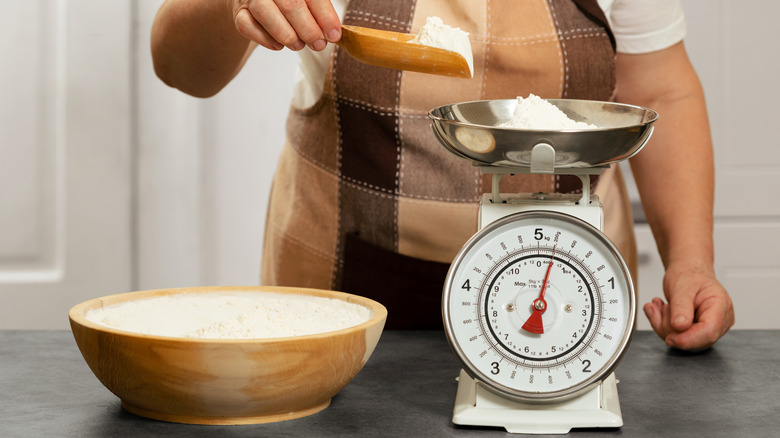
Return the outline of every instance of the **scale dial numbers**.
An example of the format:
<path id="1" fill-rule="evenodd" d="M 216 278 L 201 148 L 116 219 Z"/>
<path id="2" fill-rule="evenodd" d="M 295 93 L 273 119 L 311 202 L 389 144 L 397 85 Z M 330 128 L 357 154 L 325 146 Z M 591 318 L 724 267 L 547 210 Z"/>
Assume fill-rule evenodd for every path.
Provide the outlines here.
<path id="1" fill-rule="evenodd" d="M 451 345 L 467 372 L 493 390 L 516 399 L 532 401 L 565 399 L 584 392 L 607 377 L 615 368 L 627 347 L 636 317 L 635 293 L 627 266 L 614 245 L 600 231 L 581 220 L 562 213 L 533 211 L 514 214 L 498 220 L 479 231 L 463 248 L 452 264 L 446 280 L 442 305 L 446 332 Z"/>

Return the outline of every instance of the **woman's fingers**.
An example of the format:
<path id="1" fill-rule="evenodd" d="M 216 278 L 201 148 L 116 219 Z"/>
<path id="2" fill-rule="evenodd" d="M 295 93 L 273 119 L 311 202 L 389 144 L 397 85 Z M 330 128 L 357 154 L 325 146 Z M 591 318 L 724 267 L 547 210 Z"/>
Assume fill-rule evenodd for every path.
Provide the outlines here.
<path id="1" fill-rule="evenodd" d="M 338 41 L 341 35 L 339 19 L 329 0 L 239 0 L 234 7 L 234 20 L 238 32 L 253 41 L 267 48 L 274 50 L 279 50 L 284 47 L 297 51 L 308 45 L 312 50 L 319 51 L 324 49 L 329 41 Z"/>
<path id="2" fill-rule="evenodd" d="M 276 51 L 281 50 L 284 46 L 268 34 L 268 33 L 255 19 L 247 8 L 240 8 L 235 15 L 234 20 L 237 31 L 242 35 L 248 39 L 268 49 Z"/>

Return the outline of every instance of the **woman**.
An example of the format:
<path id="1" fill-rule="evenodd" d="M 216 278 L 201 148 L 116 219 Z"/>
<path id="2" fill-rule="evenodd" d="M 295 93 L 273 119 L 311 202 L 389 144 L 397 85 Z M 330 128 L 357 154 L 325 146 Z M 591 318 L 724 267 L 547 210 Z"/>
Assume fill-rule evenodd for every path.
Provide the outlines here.
<path id="1" fill-rule="evenodd" d="M 168 0 L 160 9 L 153 28 L 152 49 L 156 73 L 166 83 L 192 95 L 206 97 L 215 94 L 236 75 L 257 45 L 272 50 L 290 49 L 300 52 L 303 79 L 299 82 L 288 121 L 288 141 L 282 152 L 269 207 L 263 262 L 263 279 L 265 283 L 338 289 L 369 296 L 385 304 L 390 312 L 387 326 L 405 328 L 437 327 L 444 272 L 458 249 L 476 229 L 476 202 L 489 184 L 466 162 L 447 155 L 431 135 L 426 112 L 437 105 L 471 100 L 509 98 L 533 93 L 545 98 L 611 100 L 653 108 L 661 114 L 650 145 L 630 161 L 644 207 L 666 269 L 663 285 L 668 304 L 658 297 L 643 307 L 652 327 L 668 345 L 683 349 L 709 348 L 734 324 L 732 301 L 713 273 L 713 172 L 712 146 L 702 88 L 683 47 L 684 21 L 678 0 L 643 2 L 628 0 L 540 0 L 489 2 L 430 0 L 375 1 L 313 0 L 308 1 L 234 0 L 226 2 Z M 432 15 L 469 32 L 475 60 L 474 79 L 467 80 L 396 71 L 359 64 L 332 44 L 340 39 L 340 23 L 404 32 L 416 31 Z M 630 261 L 635 259 L 631 217 L 619 169 L 605 171 L 594 185 L 605 206 L 605 231 Z M 512 178 L 501 189 L 507 192 L 551 191 L 570 192 L 580 189 L 570 178 L 533 175 Z"/>

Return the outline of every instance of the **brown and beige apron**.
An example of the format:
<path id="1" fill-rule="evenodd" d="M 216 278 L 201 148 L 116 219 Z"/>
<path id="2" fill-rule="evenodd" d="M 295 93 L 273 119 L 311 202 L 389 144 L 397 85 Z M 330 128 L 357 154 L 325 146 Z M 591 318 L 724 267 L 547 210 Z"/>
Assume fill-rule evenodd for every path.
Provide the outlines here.
<path id="1" fill-rule="evenodd" d="M 473 100 L 515 98 L 533 93 L 544 98 L 612 99 L 615 85 L 614 45 L 596 0 L 405 0 L 393 1 L 351 0 L 342 23 L 416 34 L 429 16 L 440 16 L 445 23 L 469 31 L 474 57 L 474 79 L 451 78 L 380 68 L 357 63 L 338 47 L 333 53 L 320 100 L 310 108 L 291 108 L 287 126 L 288 141 L 282 151 L 270 199 L 263 256 L 262 281 L 267 284 L 335 289 L 373 298 L 389 308 L 387 328 L 441 328 L 440 297 L 448 265 L 465 241 L 476 232 L 478 202 L 481 194 L 490 190 L 490 180 L 464 160 L 445 152 L 432 133 L 427 111 L 440 105 Z M 595 189 L 605 206 L 605 231 L 630 261 L 635 258 L 631 213 L 619 169 L 610 169 L 599 177 Z M 504 177 L 502 191 L 510 193 L 546 191 L 571 192 L 582 189 L 576 177 L 543 175 Z"/>

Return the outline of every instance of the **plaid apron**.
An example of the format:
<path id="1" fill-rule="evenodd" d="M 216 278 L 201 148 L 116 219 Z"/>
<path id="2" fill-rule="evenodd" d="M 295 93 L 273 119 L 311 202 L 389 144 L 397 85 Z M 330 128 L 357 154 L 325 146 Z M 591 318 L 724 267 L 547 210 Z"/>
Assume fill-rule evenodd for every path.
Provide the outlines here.
<path id="1" fill-rule="evenodd" d="M 513 98 L 533 93 L 544 98 L 613 99 L 615 82 L 614 42 L 596 0 L 398 0 L 392 1 L 350 0 L 343 23 L 407 33 L 418 33 L 428 16 L 440 16 L 445 23 L 469 32 L 474 56 L 474 79 L 451 78 L 375 67 L 358 63 L 337 46 L 330 61 L 321 99 L 309 108 L 291 108 L 287 125 L 287 141 L 281 153 L 269 204 L 262 265 L 263 284 L 335 289 L 375 299 L 389 308 L 387 328 L 441 328 L 440 295 L 449 264 L 466 240 L 477 231 L 477 206 L 482 193 L 490 192 L 490 178 L 479 173 L 470 163 L 445 151 L 432 134 L 427 114 L 433 107 L 463 101 Z M 619 169 L 613 167 L 592 182 L 605 207 L 605 230 L 633 267 L 635 256 L 631 214 Z M 579 179 L 570 176 L 522 175 L 503 178 L 501 188 L 504 193 L 553 192 L 569 193 L 581 190 Z"/>

